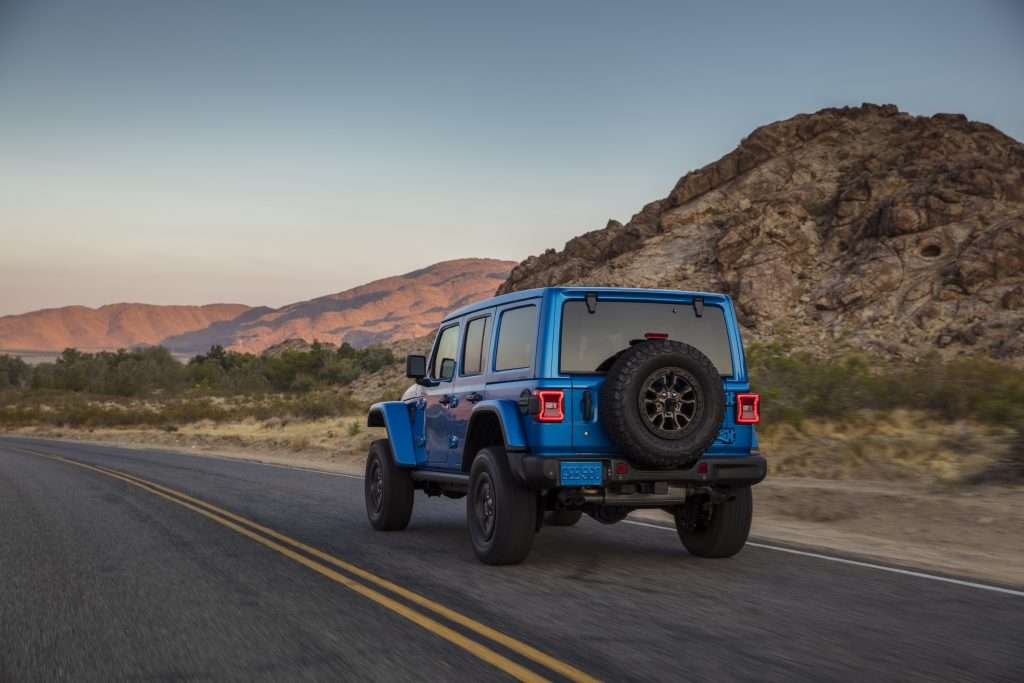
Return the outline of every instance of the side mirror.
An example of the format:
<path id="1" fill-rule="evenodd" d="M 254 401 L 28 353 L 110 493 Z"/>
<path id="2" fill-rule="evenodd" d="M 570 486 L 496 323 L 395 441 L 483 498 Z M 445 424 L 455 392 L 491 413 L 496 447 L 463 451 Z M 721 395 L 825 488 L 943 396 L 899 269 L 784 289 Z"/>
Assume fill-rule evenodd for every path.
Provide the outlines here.
<path id="1" fill-rule="evenodd" d="M 423 378 L 427 375 L 426 366 L 426 357 L 422 355 L 408 355 L 406 359 L 406 377 L 418 380 Z"/>

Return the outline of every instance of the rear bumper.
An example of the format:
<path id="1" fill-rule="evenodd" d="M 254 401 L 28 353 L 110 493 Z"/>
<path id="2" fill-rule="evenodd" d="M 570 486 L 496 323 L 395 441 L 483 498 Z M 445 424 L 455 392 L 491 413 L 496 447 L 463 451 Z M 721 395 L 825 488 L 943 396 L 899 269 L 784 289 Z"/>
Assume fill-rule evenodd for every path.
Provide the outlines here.
<path id="1" fill-rule="evenodd" d="M 674 470 L 646 470 L 636 469 L 626 461 L 619 458 L 598 456 L 565 458 L 545 457 L 519 452 L 508 452 L 511 468 L 519 480 L 531 489 L 550 489 L 560 487 L 559 474 L 561 460 L 601 461 L 604 465 L 604 486 L 650 482 L 663 482 L 688 486 L 737 487 L 750 486 L 761 482 L 767 474 L 767 462 L 759 452 L 753 452 L 747 456 L 704 456 L 688 469 Z M 624 473 L 618 474 L 620 463 L 626 466 Z"/>

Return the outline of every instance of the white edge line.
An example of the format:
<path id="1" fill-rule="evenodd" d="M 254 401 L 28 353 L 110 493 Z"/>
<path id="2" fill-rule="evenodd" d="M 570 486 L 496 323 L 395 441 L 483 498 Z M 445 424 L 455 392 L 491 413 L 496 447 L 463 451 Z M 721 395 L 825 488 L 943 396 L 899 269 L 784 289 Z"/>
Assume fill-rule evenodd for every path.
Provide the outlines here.
<path id="1" fill-rule="evenodd" d="M 756 542 L 748 541 L 746 545 L 801 556 L 894 573 L 913 577 L 920 578 L 1020 597 L 1024 597 L 1024 591 L 1017 590 L 915 571 L 817 553 Z M 628 524 L 670 531 L 676 531 L 672 527 L 630 520 L 623 520 Z"/>

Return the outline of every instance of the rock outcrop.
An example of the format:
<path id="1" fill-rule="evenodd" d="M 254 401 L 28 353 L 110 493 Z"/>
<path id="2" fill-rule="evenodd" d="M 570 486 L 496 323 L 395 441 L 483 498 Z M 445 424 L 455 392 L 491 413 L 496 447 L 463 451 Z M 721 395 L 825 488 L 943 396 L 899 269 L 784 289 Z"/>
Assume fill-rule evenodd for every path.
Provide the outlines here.
<path id="1" fill-rule="evenodd" d="M 569 241 L 561 252 L 551 250 L 518 264 L 500 292 L 554 284 L 660 287 L 728 292 L 734 296 L 747 336 L 760 341 L 778 340 L 822 354 L 859 349 L 892 357 L 914 357 L 935 349 L 945 354 L 976 353 L 1015 358 L 1024 357 L 1024 146 L 991 126 L 954 113 L 922 118 L 899 112 L 895 105 L 864 105 L 801 115 L 757 129 L 722 159 L 682 177 L 666 198 L 648 204 L 625 225 L 615 221 Z"/>

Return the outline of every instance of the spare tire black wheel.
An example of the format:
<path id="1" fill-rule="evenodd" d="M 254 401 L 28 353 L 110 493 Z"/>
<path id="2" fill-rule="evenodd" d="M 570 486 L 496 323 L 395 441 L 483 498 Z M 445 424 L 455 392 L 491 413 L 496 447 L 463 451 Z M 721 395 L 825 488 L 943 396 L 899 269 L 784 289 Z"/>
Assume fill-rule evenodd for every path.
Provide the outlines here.
<path id="1" fill-rule="evenodd" d="M 721 377 L 712 362 L 698 349 L 682 341 L 642 341 L 623 352 L 608 370 L 600 395 L 599 414 L 603 426 L 610 439 L 621 448 L 625 457 L 638 466 L 657 468 L 689 468 L 717 438 L 724 417 L 725 397 Z"/>

